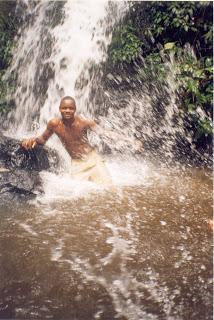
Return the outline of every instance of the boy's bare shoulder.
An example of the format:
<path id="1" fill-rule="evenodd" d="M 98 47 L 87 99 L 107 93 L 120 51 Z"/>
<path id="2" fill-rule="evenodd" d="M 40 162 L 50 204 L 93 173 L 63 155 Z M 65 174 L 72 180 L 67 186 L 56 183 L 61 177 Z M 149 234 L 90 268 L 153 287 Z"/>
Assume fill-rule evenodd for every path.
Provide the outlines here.
<path id="1" fill-rule="evenodd" d="M 90 119 L 88 119 L 82 116 L 78 116 L 77 118 L 80 123 L 86 127 L 90 127 L 95 125 L 96 124 L 94 120 Z"/>
<path id="2" fill-rule="evenodd" d="M 58 118 L 55 118 L 51 119 L 48 123 L 47 127 L 49 128 L 47 129 L 53 130 L 59 125 L 61 120 Z"/>

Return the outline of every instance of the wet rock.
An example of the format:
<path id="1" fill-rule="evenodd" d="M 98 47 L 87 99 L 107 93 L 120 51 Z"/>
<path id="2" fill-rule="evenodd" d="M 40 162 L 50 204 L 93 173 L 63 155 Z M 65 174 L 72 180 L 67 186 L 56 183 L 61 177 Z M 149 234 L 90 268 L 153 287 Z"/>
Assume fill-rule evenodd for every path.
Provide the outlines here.
<path id="1" fill-rule="evenodd" d="M 15 171 L 9 170 L 4 172 L 0 171 L 0 201 L 2 205 L 13 200 L 30 199 L 34 197 L 38 194 L 42 192 L 41 180 L 39 176 L 38 171 L 28 171 L 19 169 L 13 170 Z"/>
<path id="2" fill-rule="evenodd" d="M 7 137 L 1 134 L 0 135 L 0 166 L 11 169 L 23 169 L 40 171 L 43 170 L 53 170 L 57 167 L 58 161 L 58 157 L 56 153 L 52 150 L 46 147 L 38 146 L 32 150 L 25 150 L 21 145 L 21 141 Z"/>
<path id="3" fill-rule="evenodd" d="M 43 170 L 48 170 L 55 171 L 59 161 L 57 154 L 52 150 L 46 147 L 39 146 L 32 150 L 28 151 L 23 148 L 19 140 L 13 139 L 0 134 L 0 201 L 1 203 L 22 198 L 31 198 L 42 192 L 41 180 L 40 177 L 39 172 Z"/>

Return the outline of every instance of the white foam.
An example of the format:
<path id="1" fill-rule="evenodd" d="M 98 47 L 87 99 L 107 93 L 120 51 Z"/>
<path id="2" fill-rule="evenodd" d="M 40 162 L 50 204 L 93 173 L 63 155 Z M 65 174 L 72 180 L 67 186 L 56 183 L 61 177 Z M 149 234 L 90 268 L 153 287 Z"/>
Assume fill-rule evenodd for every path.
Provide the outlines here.
<path id="1" fill-rule="evenodd" d="M 46 171 L 40 173 L 43 185 L 44 194 L 40 195 L 37 199 L 41 203 L 54 202 L 58 200 L 68 200 L 74 198 L 78 198 L 87 197 L 94 193 L 102 193 L 113 189 L 110 187 L 108 187 L 91 182 L 87 181 L 82 181 L 73 179 L 71 175 L 65 170 L 58 174 Z M 159 175 L 154 169 L 151 165 L 143 161 L 137 160 L 134 158 L 126 160 L 115 158 L 106 159 L 106 166 L 112 178 L 114 186 L 119 188 L 118 190 L 124 187 L 133 186 L 148 186 L 154 183 L 155 180 L 151 178 Z"/>
<path id="2" fill-rule="evenodd" d="M 26 231 L 30 234 L 36 237 L 38 237 L 38 234 L 33 230 L 31 226 L 25 223 L 19 223 L 20 226 Z"/>

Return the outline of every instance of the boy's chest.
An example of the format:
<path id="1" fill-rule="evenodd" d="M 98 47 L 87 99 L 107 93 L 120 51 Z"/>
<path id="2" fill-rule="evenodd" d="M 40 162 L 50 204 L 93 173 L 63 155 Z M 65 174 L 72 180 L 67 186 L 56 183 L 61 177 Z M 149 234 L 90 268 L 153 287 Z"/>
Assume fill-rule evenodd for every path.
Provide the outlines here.
<path id="1" fill-rule="evenodd" d="M 66 127 L 65 125 L 61 125 L 56 129 L 56 133 L 60 139 L 66 142 L 70 142 L 74 141 L 79 140 L 86 136 L 86 130 L 83 126 L 79 125 L 74 125 L 70 127 Z"/>

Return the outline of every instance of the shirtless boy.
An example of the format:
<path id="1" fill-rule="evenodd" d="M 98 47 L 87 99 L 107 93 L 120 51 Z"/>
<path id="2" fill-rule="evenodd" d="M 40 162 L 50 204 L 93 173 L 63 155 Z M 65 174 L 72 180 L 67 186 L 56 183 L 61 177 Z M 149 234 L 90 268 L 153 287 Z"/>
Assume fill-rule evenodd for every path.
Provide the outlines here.
<path id="1" fill-rule="evenodd" d="M 42 135 L 37 137 L 31 138 L 23 141 L 22 145 L 26 150 L 32 149 L 37 145 L 44 145 L 54 132 L 59 138 L 72 159 L 71 172 L 74 178 L 92 181 L 97 183 L 106 184 L 111 184 L 111 178 L 105 166 L 104 161 L 97 153 L 93 147 L 89 143 L 87 136 L 87 131 L 91 130 L 95 131 L 99 128 L 93 120 L 84 119 L 75 115 L 76 109 L 76 105 L 75 101 L 72 97 L 66 96 L 61 100 L 59 109 L 61 114 L 61 119 L 55 118 L 49 121 L 46 129 Z"/>

